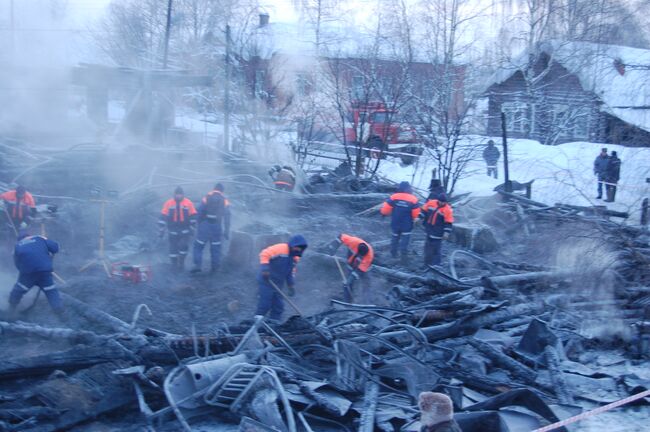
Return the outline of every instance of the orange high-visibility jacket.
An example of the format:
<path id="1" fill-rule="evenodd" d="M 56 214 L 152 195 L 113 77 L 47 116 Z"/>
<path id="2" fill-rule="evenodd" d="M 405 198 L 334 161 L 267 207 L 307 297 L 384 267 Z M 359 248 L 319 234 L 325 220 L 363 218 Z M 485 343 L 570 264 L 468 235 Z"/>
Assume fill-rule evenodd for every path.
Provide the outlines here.
<path id="1" fill-rule="evenodd" d="M 374 257 L 374 251 L 371 245 L 367 242 L 360 238 L 356 237 L 346 234 L 341 234 L 340 238 L 341 242 L 347 246 L 352 253 L 348 256 L 348 264 L 353 265 L 355 260 L 360 257 L 357 257 L 358 249 L 359 245 L 363 243 L 367 245 L 369 250 L 367 254 L 362 258 L 357 268 L 363 272 L 367 272 L 370 268 L 372 264 Z"/>
<path id="2" fill-rule="evenodd" d="M 279 243 L 270 246 L 261 251 L 260 256 L 260 272 L 269 272 L 271 279 L 277 283 L 280 283 L 286 280 L 288 285 L 293 285 L 296 269 L 296 265 L 301 258 L 297 256 L 291 256 L 289 243 Z"/>
<path id="3" fill-rule="evenodd" d="M 0 194 L 0 198 L 7 202 L 7 210 L 14 221 L 23 221 L 24 218 L 28 216 L 28 210 L 34 208 L 35 208 L 35 201 L 32 195 L 27 191 L 19 202 L 18 202 L 15 190 L 11 190 Z"/>
<path id="4" fill-rule="evenodd" d="M 195 216 L 197 212 L 192 202 L 188 198 L 184 198 L 178 203 L 173 197 L 165 202 L 161 211 L 161 221 L 167 224 L 171 227 L 178 226 L 188 226 L 190 222 Z"/>

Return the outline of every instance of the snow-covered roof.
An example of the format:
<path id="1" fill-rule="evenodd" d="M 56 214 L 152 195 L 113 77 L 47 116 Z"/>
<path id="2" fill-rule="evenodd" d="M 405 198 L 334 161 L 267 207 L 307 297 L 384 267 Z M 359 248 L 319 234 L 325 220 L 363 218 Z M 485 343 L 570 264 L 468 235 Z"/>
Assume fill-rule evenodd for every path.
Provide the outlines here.
<path id="1" fill-rule="evenodd" d="M 650 131 L 650 50 L 613 45 L 600 44 L 585 42 L 570 42 L 550 41 L 539 45 L 538 50 L 550 56 L 551 60 L 561 65 L 577 77 L 585 90 L 593 92 L 603 103 L 602 110 L 634 126 Z M 503 82 L 513 75 L 516 71 L 523 70 L 528 66 L 529 52 L 525 52 L 508 67 L 501 68 L 488 80 L 486 88 Z"/>

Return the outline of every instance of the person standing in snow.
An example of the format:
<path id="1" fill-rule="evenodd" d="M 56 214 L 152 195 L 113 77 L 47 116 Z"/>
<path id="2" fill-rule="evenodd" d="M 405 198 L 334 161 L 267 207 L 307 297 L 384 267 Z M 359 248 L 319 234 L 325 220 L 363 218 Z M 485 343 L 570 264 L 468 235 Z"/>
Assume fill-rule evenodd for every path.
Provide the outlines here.
<path id="1" fill-rule="evenodd" d="M 605 181 L 606 174 L 609 157 L 607 153 L 607 148 L 602 148 L 600 154 L 595 158 L 594 162 L 594 166 L 593 170 L 598 180 L 597 195 L 596 199 L 602 199 L 602 194 L 603 184 Z"/>
<path id="2" fill-rule="evenodd" d="M 487 175 L 489 176 L 493 175 L 496 180 L 498 177 L 498 170 L 497 165 L 500 157 L 500 153 L 493 140 L 489 140 L 486 147 L 483 152 L 482 156 L 486 163 L 487 167 Z"/>
<path id="3" fill-rule="evenodd" d="M 383 204 L 380 210 L 382 216 L 391 216 L 391 229 L 392 233 L 391 242 L 391 254 L 394 259 L 398 256 L 398 248 L 401 254 L 402 263 L 406 265 L 408 258 L 408 248 L 415 218 L 416 220 L 420 213 L 418 198 L 413 194 L 409 182 L 404 181 L 399 184 L 397 192 L 389 197 Z"/>
<path id="4" fill-rule="evenodd" d="M 607 199 L 604 201 L 609 202 L 614 202 L 616 194 L 617 188 L 617 183 L 620 178 L 620 174 L 621 160 L 617 156 L 617 151 L 612 151 L 611 156 L 608 161 L 605 174 L 606 190 Z"/>

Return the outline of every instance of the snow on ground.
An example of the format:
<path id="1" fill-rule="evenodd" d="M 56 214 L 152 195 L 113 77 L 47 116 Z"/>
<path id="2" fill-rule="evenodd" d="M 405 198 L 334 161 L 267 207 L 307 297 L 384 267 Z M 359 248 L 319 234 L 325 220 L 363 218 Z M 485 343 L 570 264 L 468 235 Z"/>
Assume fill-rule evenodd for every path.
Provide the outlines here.
<path id="1" fill-rule="evenodd" d="M 532 199 L 549 204 L 561 202 L 566 204 L 581 205 L 606 205 L 612 210 L 628 211 L 632 214 L 631 223 L 638 223 L 641 203 L 644 197 L 650 197 L 650 184 L 646 182 L 646 178 L 650 178 L 650 148 L 633 148 L 616 145 L 581 142 L 568 143 L 555 146 L 545 146 L 534 140 L 514 139 L 508 141 L 511 180 L 522 182 L 533 180 Z M 609 152 L 617 150 L 618 156 L 622 161 L 621 175 L 615 203 L 608 203 L 595 199 L 597 182 L 593 172 L 593 162 L 602 147 L 607 147 Z M 482 146 L 490 137 L 484 137 L 477 152 L 476 159 L 469 164 L 465 175 L 458 183 L 454 192 L 459 193 L 471 192 L 475 196 L 492 195 L 495 187 L 503 182 L 503 151 L 500 138 L 493 138 L 502 153 L 502 157 L 499 162 L 499 180 L 486 176 L 485 164 L 481 157 Z M 433 159 L 425 152 L 417 166 L 403 166 L 397 161 L 383 161 L 377 173 L 394 181 L 409 180 L 416 187 L 425 191 L 428 186 L 432 170 L 436 165 Z"/>

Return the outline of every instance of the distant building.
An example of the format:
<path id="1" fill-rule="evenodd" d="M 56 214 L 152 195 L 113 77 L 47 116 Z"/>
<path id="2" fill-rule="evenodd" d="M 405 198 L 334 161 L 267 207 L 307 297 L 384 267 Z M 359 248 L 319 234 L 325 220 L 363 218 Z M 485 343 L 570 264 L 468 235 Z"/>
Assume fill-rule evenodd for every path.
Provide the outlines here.
<path id="1" fill-rule="evenodd" d="M 510 137 L 535 139 L 548 144 L 576 141 L 615 143 L 630 146 L 650 146 L 650 50 L 583 42 L 561 42 L 554 41 L 540 44 L 534 53 L 525 53 L 508 68 L 503 68 L 496 72 L 487 85 L 488 109 L 487 134 L 492 135 L 501 135 L 501 112 L 505 112 L 507 133 Z"/>
<path id="2" fill-rule="evenodd" d="M 390 87 L 398 84 L 397 79 L 406 63 L 387 50 L 379 50 L 372 55 L 368 55 L 369 36 L 361 34 L 354 28 L 341 28 L 332 23 L 322 26 L 318 45 L 312 29 L 299 23 L 295 24 L 270 22 L 268 14 L 261 14 L 259 24 L 249 50 L 238 59 L 245 82 L 252 95 L 267 100 L 270 105 L 281 107 L 289 101 L 295 101 L 304 96 L 323 90 L 315 87 L 315 74 L 328 75 L 336 68 L 342 86 L 351 100 L 367 98 L 374 100 L 385 100 L 395 89 Z M 409 91 L 415 97 L 433 102 L 435 82 L 443 72 L 441 67 L 416 54 L 409 64 Z M 464 90 L 465 68 L 460 65 L 447 72 L 453 81 L 453 94 L 450 98 L 450 113 L 459 112 L 464 103 Z M 371 62 L 378 80 L 373 95 L 363 95 Z"/>

